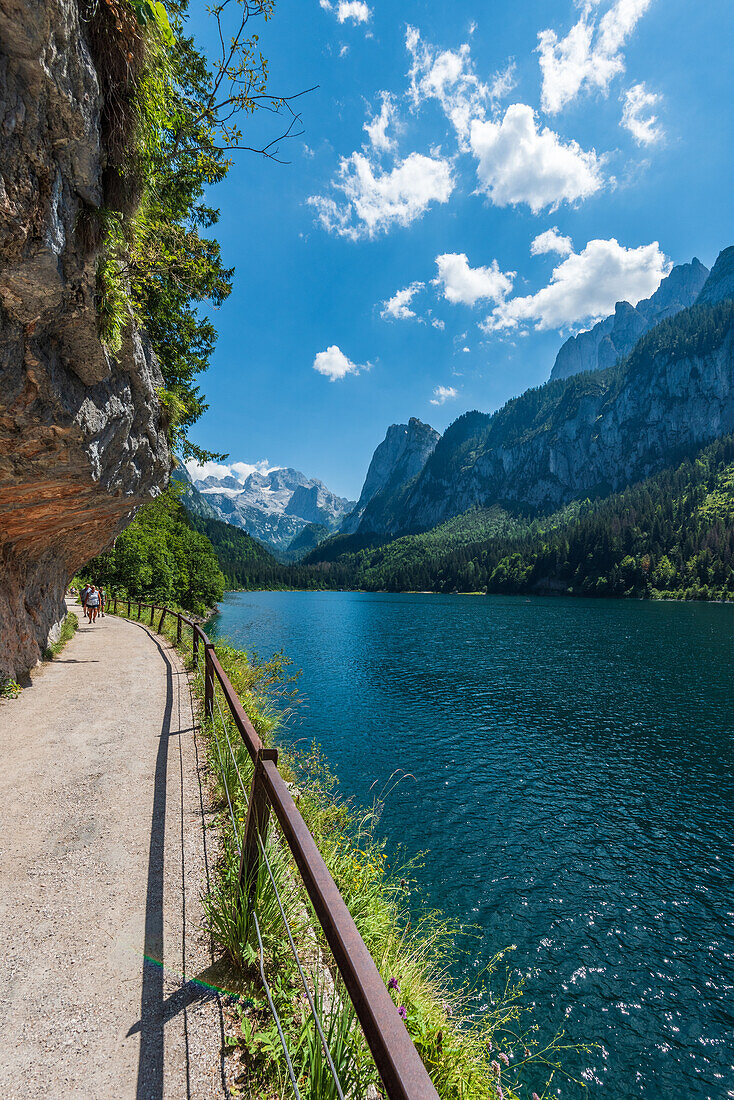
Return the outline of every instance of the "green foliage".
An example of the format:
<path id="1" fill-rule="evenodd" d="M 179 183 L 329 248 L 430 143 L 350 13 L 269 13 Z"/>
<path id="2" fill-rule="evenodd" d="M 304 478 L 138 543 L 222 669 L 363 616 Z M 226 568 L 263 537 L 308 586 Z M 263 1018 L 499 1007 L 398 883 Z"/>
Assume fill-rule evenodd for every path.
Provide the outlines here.
<path id="1" fill-rule="evenodd" d="M 53 660 L 64 648 L 67 643 L 78 629 L 79 623 L 77 615 L 72 612 L 68 612 L 64 619 L 58 639 L 44 650 L 43 659 L 47 661 Z"/>
<path id="2" fill-rule="evenodd" d="M 175 490 L 170 489 L 140 510 L 128 528 L 119 535 L 113 547 L 88 563 L 81 574 L 106 587 L 109 595 L 114 591 L 135 598 L 176 605 L 201 614 L 221 599 L 224 589 L 224 578 L 218 566 L 215 553 L 208 539 L 193 528 Z"/>
<path id="3" fill-rule="evenodd" d="M 244 531 L 220 520 L 189 513 L 188 518 L 191 526 L 205 536 L 213 547 L 227 586 L 231 588 L 250 588 L 250 580 L 261 575 L 262 571 L 278 565 L 275 560 L 265 547 Z"/>
<path id="4" fill-rule="evenodd" d="M 267 64 L 260 51 L 258 35 L 249 31 L 253 18 L 271 18 L 273 0 L 233 0 L 208 9 L 218 28 L 223 52 L 210 63 L 186 32 L 187 0 L 171 0 L 167 8 L 157 0 L 86 0 L 89 40 L 104 92 L 103 131 L 108 163 L 105 178 L 105 207 L 97 217 L 102 244 L 96 277 L 100 338 L 114 355 L 120 351 L 125 330 L 133 320 L 145 328 L 159 360 L 165 383 L 171 444 L 186 457 L 224 457 L 203 451 L 188 440 L 188 431 L 207 406 L 195 381 L 207 368 L 216 342 L 216 329 L 200 306 L 208 301 L 216 309 L 231 292 L 233 270 L 223 265 L 219 243 L 203 234 L 218 221 L 218 210 L 207 203 L 208 189 L 228 174 L 231 150 L 246 148 L 237 119 L 263 109 L 278 113 L 289 101 L 267 93 Z M 274 157 L 274 142 L 259 151 Z"/>
<path id="5" fill-rule="evenodd" d="M 21 692 L 21 687 L 13 678 L 0 679 L 0 700 L 17 698 Z"/>

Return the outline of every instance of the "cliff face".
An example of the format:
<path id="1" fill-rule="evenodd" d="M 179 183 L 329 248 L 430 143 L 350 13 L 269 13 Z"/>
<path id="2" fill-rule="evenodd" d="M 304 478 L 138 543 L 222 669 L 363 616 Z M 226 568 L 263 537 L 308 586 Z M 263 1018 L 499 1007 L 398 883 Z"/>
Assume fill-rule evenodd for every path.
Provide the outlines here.
<path id="1" fill-rule="evenodd" d="M 614 365 L 619 359 L 629 354 L 640 337 L 663 320 L 674 315 L 695 302 L 709 274 L 708 269 L 695 257 L 690 263 L 676 266 L 661 283 L 658 289 L 650 298 L 642 300 L 634 306 L 625 301 L 616 304 L 615 313 L 599 322 L 587 331 L 570 338 L 560 348 L 550 376 L 551 380 L 569 377 L 574 374 L 590 370 L 603 370 Z"/>
<path id="2" fill-rule="evenodd" d="M 36 662 L 64 616 L 63 594 L 73 571 L 111 542 L 138 506 L 157 492 L 170 471 L 170 455 L 156 391 L 163 379 L 145 337 L 131 326 L 122 350 L 113 359 L 99 342 L 95 301 L 95 277 L 98 245 L 88 230 L 89 213 L 103 204 L 102 175 L 106 159 L 100 136 L 100 84 L 86 43 L 76 0 L 29 3 L 0 0 L 0 675 L 21 675 Z"/>
<path id="3" fill-rule="evenodd" d="M 385 438 L 374 452 L 357 505 L 342 523 L 340 533 L 347 534 L 379 530 L 382 524 L 381 507 L 384 498 L 391 498 L 419 474 L 428 458 L 435 448 L 440 436 L 436 430 L 416 418 L 410 418 L 408 424 L 394 424 L 389 427 Z"/>

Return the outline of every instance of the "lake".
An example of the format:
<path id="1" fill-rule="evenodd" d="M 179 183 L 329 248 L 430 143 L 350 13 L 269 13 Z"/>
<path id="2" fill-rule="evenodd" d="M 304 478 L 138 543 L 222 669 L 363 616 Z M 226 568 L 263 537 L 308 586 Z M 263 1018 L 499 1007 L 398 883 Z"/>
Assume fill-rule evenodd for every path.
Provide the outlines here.
<path id="1" fill-rule="evenodd" d="M 210 633 L 263 656 L 283 649 L 302 672 L 300 717 L 286 737 L 320 742 L 346 795 L 368 804 L 398 769 L 408 774 L 387 798 L 380 826 L 391 845 L 426 854 L 420 874 L 425 901 L 482 930 L 475 958 L 456 965 L 470 974 L 500 948 L 515 943 L 512 965 L 534 971 L 528 989 L 545 1034 L 564 1025 L 568 1039 L 603 1044 L 573 1069 L 583 1071 L 588 1090 L 555 1079 L 562 1096 L 717 1098 L 733 1097 L 734 947 L 732 886 L 734 819 L 734 607 L 721 605 L 410 594 L 263 592 L 227 594 Z"/>

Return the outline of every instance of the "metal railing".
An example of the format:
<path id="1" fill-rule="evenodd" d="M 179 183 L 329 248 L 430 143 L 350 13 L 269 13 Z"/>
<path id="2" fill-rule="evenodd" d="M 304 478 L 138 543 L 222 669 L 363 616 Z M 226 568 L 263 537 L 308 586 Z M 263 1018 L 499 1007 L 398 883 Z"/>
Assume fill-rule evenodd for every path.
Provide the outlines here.
<path id="1" fill-rule="evenodd" d="M 247 809 L 242 841 L 239 845 L 241 895 L 251 909 L 262 859 L 271 878 L 306 990 L 306 994 L 337 1089 L 337 1095 L 342 1095 L 320 1022 L 298 958 L 264 846 L 272 810 L 298 870 L 346 988 L 389 1100 L 438 1100 L 438 1094 L 372 958 L 277 765 L 278 751 L 264 746 L 217 657 L 214 646 L 199 624 L 179 612 L 127 598 L 112 597 L 112 610 L 119 614 L 118 605 L 126 605 L 127 618 L 136 608 L 139 621 L 144 611 L 150 611 L 150 627 L 155 629 L 155 614 L 161 612 L 156 631 L 160 634 L 167 616 L 176 619 L 176 643 L 181 644 L 184 624 L 192 630 L 192 657 L 194 669 L 199 669 L 203 650 L 204 701 L 205 715 L 214 723 L 215 681 L 219 685 L 231 719 L 255 767 L 249 794 L 237 770 Z M 259 947 L 261 975 L 282 1042 L 293 1088 L 297 1097 L 299 1093 L 280 1024 L 265 981 L 260 930 L 254 914 Z M 224 785 L 231 808 L 230 793 Z"/>

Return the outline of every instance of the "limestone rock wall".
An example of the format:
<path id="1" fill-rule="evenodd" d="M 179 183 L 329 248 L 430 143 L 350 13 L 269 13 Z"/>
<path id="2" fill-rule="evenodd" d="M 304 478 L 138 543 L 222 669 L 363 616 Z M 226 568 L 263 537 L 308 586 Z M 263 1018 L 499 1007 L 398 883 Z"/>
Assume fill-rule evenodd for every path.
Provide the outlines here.
<path id="1" fill-rule="evenodd" d="M 87 44 L 77 0 L 0 0 L 0 676 L 22 676 L 36 661 L 64 614 L 63 595 L 72 572 L 114 540 L 140 504 L 151 498 L 167 480 L 171 462 L 161 408 L 155 392 L 163 380 L 145 335 L 131 328 L 120 354 L 111 358 L 99 341 L 94 295 L 98 242 L 89 231 L 90 215 L 103 204 L 105 153 L 100 137 L 100 85 Z"/>

